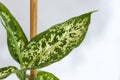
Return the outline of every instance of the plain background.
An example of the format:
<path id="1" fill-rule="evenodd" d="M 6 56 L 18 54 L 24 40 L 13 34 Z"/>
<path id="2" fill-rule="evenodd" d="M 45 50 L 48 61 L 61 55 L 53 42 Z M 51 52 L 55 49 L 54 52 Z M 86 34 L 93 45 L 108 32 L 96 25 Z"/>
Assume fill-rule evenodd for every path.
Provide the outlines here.
<path id="1" fill-rule="evenodd" d="M 42 69 L 43 70 L 54 73 L 56 76 L 60 78 L 60 80 L 120 80 L 120 29 L 120 1 L 118 0 L 39 0 L 38 27 L 38 33 L 39 33 L 47 29 L 51 26 L 58 23 L 62 22 L 74 16 L 77 16 L 87 12 L 95 10 L 99 10 L 99 11 L 93 14 L 92 13 L 91 23 L 87 34 L 86 37 L 80 46 L 72 51 L 69 56 L 68 56 L 59 62 L 52 64 L 52 65 Z M 18 21 L 21 25 L 24 31 L 28 38 L 29 38 L 29 28 L 30 24 L 29 19 L 29 0 L 0 0 L 0 2 L 1 2 L 7 6 Z M 19 67 L 18 63 L 17 63 L 11 58 L 7 48 L 6 35 L 6 34 L 5 30 L 1 24 L 0 25 L 0 67 L 4 67 L 6 66 L 13 65 Z M 13 73 L 12 75 L 5 79 L 6 80 L 18 80 L 16 76 Z"/>

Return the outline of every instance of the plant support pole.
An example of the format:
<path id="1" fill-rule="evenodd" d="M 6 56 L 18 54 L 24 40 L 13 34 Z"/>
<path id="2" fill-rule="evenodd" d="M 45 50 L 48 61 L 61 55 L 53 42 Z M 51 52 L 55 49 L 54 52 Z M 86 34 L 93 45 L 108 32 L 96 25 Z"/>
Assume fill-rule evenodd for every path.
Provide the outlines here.
<path id="1" fill-rule="evenodd" d="M 38 0 L 30 0 L 30 39 L 32 39 L 35 35 L 36 37 L 37 31 L 37 12 L 38 4 Z M 30 73 L 30 78 L 32 79 L 36 77 L 37 75 L 37 70 L 31 70 Z"/>

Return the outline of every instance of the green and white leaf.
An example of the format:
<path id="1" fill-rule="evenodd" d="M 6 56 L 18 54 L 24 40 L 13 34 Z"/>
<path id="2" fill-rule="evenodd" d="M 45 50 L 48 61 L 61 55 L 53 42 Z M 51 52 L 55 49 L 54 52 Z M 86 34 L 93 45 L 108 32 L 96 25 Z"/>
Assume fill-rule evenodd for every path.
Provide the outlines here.
<path id="1" fill-rule="evenodd" d="M 11 54 L 14 59 L 18 62 L 20 62 L 18 55 L 19 56 L 20 56 L 20 52 L 28 42 L 28 41 L 21 27 L 14 17 L 12 15 L 8 9 L 1 3 L 0 4 L 0 16 L 2 20 L 2 23 L 5 28 L 7 32 L 7 37 L 8 47 Z"/>
<path id="2" fill-rule="evenodd" d="M 39 71 L 37 74 L 37 78 L 34 80 L 60 80 L 58 78 L 51 73 L 43 71 Z"/>
<path id="3" fill-rule="evenodd" d="M 87 32 L 90 21 L 91 13 L 95 12 L 93 11 L 94 12 L 90 12 L 77 17 L 74 17 L 64 22 L 53 26 L 49 29 L 41 33 L 31 40 L 28 44 L 24 49 L 22 53 L 22 57 L 24 62 L 23 62 L 25 67 L 29 69 L 40 68 L 47 66 L 51 64 L 60 60 L 70 53 L 74 48 L 78 47 L 83 40 Z"/>
<path id="4" fill-rule="evenodd" d="M 0 79 L 3 79 L 9 76 L 10 74 L 15 73 L 17 72 L 15 71 L 19 70 L 17 68 L 13 66 L 9 66 L 9 67 L 0 68 Z"/>

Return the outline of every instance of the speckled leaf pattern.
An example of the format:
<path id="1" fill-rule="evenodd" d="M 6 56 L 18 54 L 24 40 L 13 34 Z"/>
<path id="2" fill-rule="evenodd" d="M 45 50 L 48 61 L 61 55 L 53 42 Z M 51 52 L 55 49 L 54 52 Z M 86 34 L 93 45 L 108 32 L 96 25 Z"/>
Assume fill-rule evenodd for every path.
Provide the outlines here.
<path id="1" fill-rule="evenodd" d="M 39 71 L 37 74 L 37 78 L 33 80 L 60 80 L 58 78 L 51 73 L 43 71 Z"/>
<path id="2" fill-rule="evenodd" d="M 19 70 L 17 68 L 13 66 L 9 66 L 9 67 L 0 68 L 0 79 L 3 79 L 7 77 L 11 74 L 16 72 L 16 70 Z"/>
<path id="3" fill-rule="evenodd" d="M 95 12 L 93 11 L 88 13 L 87 13 L 80 16 L 74 17 L 64 22 L 53 26 L 49 29 L 39 34 L 34 38 L 30 41 L 23 51 L 22 53 L 22 57 L 24 62 L 23 65 L 24 63 L 25 68 L 31 69 L 38 68 L 42 68 L 47 66 L 51 64 L 60 60 L 70 53 L 74 48 L 78 47 L 83 40 L 85 36 L 89 26 L 91 13 Z"/>
<path id="4" fill-rule="evenodd" d="M 19 24 L 16 20 L 12 15 L 8 9 L 1 3 L 0 4 L 0 15 L 2 19 L 2 22 L 7 32 L 7 37 L 8 47 L 11 54 L 14 59 L 18 62 L 19 62 L 18 54 L 20 54 L 20 52 L 28 42 L 28 41 L 24 33 Z"/>

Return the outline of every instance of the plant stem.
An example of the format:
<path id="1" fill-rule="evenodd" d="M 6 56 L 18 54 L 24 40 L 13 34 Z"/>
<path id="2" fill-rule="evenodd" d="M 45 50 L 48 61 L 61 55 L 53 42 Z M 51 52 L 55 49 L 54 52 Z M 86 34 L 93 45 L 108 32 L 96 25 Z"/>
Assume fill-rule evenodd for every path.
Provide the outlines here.
<path id="1" fill-rule="evenodd" d="M 30 0 L 30 36 L 31 40 L 35 35 L 36 37 L 37 31 L 37 12 L 38 0 Z M 37 75 L 37 70 L 31 70 L 30 77 L 32 79 L 36 77 Z"/>
<path id="2" fill-rule="evenodd" d="M 22 70 L 22 80 L 26 80 L 26 70 Z"/>

